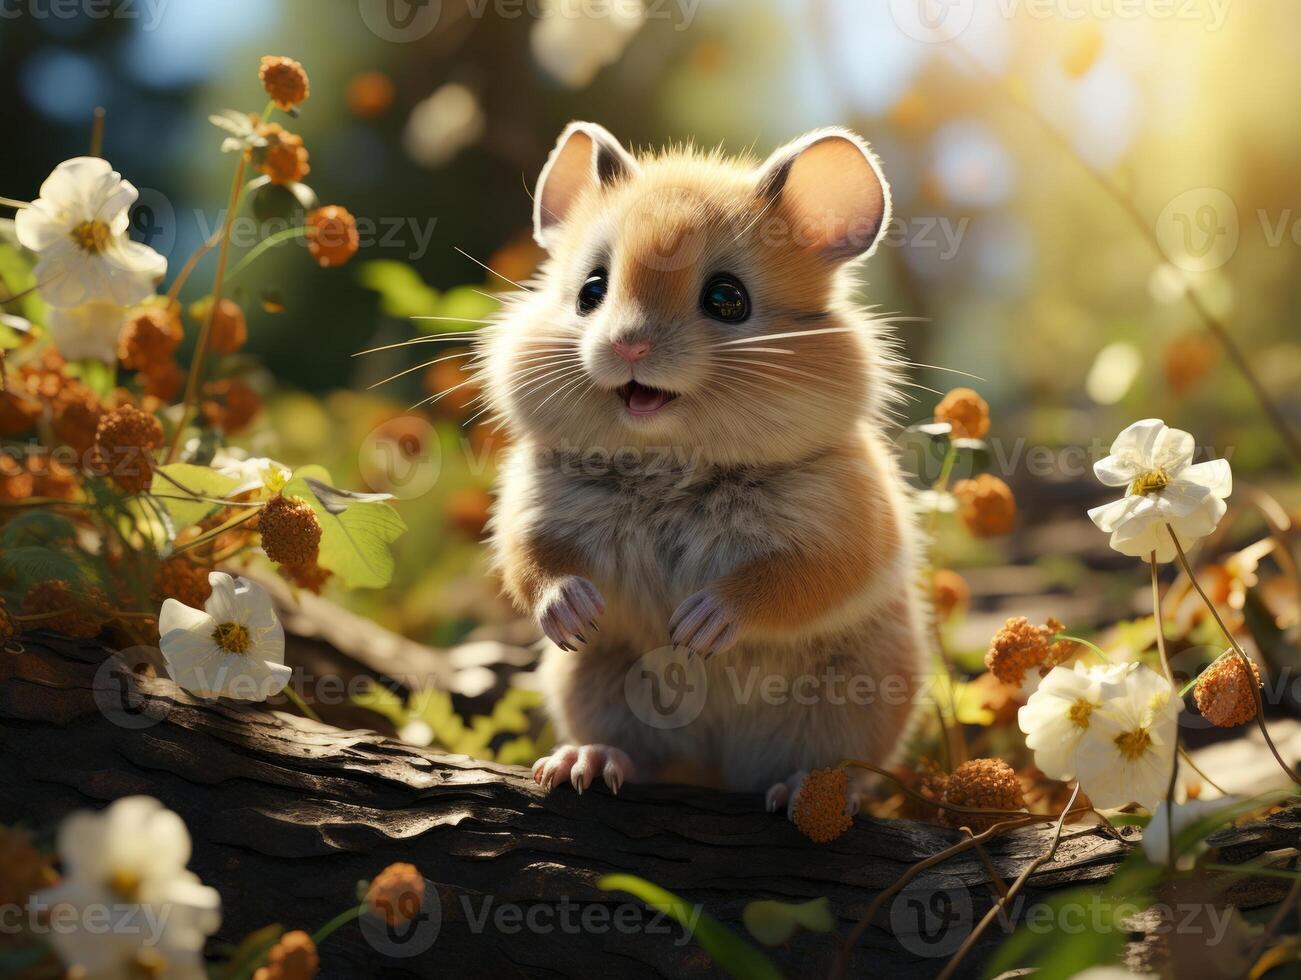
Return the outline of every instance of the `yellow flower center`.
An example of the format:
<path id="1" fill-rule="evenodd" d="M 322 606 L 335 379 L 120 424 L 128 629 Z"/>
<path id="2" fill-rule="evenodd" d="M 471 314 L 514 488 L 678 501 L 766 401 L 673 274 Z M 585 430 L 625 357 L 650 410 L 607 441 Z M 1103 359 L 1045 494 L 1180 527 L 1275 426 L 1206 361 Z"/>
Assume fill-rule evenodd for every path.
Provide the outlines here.
<path id="1" fill-rule="evenodd" d="M 1164 489 L 1170 484 L 1169 476 L 1164 469 L 1156 469 L 1142 474 L 1136 478 L 1131 487 L 1131 493 L 1135 495 L 1146 496 Z"/>
<path id="2" fill-rule="evenodd" d="M 1082 729 L 1087 729 L 1089 725 L 1089 718 L 1095 706 L 1092 702 L 1082 698 L 1072 703 L 1068 710 L 1067 717 L 1073 724 Z"/>
<path id="3" fill-rule="evenodd" d="M 140 877 L 136 872 L 125 869 L 118 869 L 111 874 L 108 881 L 109 889 L 125 901 L 133 901 L 137 899 L 140 887 L 142 883 Z"/>
<path id="4" fill-rule="evenodd" d="M 1151 739 L 1146 728 L 1139 728 L 1122 734 L 1114 738 L 1114 743 L 1126 759 L 1133 761 L 1141 757 L 1151 745 Z"/>
<path id="5" fill-rule="evenodd" d="M 217 645 L 223 649 L 232 653 L 243 654 L 248 650 L 251 641 L 248 629 L 242 624 L 231 622 L 217 624 L 211 637 Z"/>
<path id="6" fill-rule="evenodd" d="M 108 225 L 101 220 L 93 220 L 79 222 L 72 230 L 70 234 L 76 245 L 84 251 L 93 254 L 100 252 L 106 245 L 110 237 L 110 230 Z"/>

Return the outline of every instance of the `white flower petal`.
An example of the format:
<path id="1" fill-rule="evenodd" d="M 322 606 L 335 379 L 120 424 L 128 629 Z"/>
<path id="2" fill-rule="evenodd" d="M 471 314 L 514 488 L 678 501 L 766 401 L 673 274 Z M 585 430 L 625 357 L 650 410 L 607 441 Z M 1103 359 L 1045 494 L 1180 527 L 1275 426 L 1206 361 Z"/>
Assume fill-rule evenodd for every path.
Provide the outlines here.
<path id="1" fill-rule="evenodd" d="M 235 579 L 227 573 L 214 571 L 209 574 L 209 582 L 211 593 L 205 604 L 206 611 L 218 623 L 239 621 L 238 616 L 239 606 L 236 599 L 236 586 Z"/>
<path id="2" fill-rule="evenodd" d="M 1144 468 L 1141 462 L 1135 458 L 1115 455 L 1110 455 L 1094 463 L 1094 472 L 1097 479 L 1105 485 L 1110 486 L 1127 486 L 1143 472 Z"/>
<path id="3" fill-rule="evenodd" d="M 1213 496 L 1224 499 L 1232 494 L 1232 471 L 1227 459 L 1216 459 L 1188 466 L 1180 475 L 1180 479 L 1202 486 Z"/>
<path id="4" fill-rule="evenodd" d="M 118 337 L 126 318 L 125 308 L 112 303 L 93 302 L 74 307 L 50 306 L 46 325 L 59 352 L 68 360 L 96 360 L 115 365 L 117 358 L 116 349 Z"/>
<path id="5" fill-rule="evenodd" d="M 217 622 L 205 612 L 185 605 L 175 598 L 164 599 L 159 616 L 159 627 L 160 637 L 176 631 L 205 631 L 210 634 Z"/>

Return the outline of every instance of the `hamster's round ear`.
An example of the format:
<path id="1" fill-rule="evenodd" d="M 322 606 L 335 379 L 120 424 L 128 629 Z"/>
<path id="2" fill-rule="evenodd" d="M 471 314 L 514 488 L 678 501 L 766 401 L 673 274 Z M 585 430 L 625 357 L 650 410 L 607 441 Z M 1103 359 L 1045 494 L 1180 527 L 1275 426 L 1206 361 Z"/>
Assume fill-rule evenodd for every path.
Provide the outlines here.
<path id="1" fill-rule="evenodd" d="M 814 131 L 774 152 L 759 170 L 758 193 L 769 200 L 779 198 L 780 213 L 790 222 L 793 239 L 799 246 L 816 250 L 835 261 L 845 261 L 874 251 L 891 217 L 891 195 L 877 159 L 866 142 L 848 130 L 834 128 Z"/>
<path id="2" fill-rule="evenodd" d="M 539 245 L 549 249 L 556 229 L 562 224 L 574 204 L 585 191 L 596 186 L 610 184 L 637 171 L 637 164 L 633 158 L 605 128 L 595 123 L 573 122 L 562 133 L 540 174 L 534 198 L 534 236 Z"/>

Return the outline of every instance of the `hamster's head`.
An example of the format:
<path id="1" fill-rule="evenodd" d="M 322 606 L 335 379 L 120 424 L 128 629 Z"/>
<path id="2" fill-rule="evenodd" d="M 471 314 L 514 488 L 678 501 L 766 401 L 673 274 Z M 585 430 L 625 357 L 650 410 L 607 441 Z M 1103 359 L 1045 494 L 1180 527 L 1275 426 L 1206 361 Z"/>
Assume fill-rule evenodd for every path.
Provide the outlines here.
<path id="1" fill-rule="evenodd" d="M 890 196 L 876 159 L 861 138 L 841 129 L 815 131 L 777 151 L 762 164 L 683 149 L 635 158 L 599 125 L 575 122 L 566 129 L 541 173 L 535 196 L 534 233 L 549 255 L 535 283 L 508 303 L 500 320 L 484 332 L 482 358 L 488 398 L 513 431 L 540 445 L 578 450 L 664 447 L 723 464 L 791 461 L 843 440 L 860 420 L 873 418 L 893 393 L 888 346 L 865 312 L 850 305 L 850 263 L 871 253 L 889 221 Z"/>

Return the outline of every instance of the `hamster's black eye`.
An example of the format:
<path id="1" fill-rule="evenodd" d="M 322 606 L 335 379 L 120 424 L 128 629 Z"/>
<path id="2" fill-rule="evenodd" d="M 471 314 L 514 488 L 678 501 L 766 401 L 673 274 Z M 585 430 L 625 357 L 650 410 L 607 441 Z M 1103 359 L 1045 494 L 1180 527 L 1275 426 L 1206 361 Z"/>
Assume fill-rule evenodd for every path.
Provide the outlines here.
<path id="1" fill-rule="evenodd" d="M 577 302 L 577 310 L 580 315 L 587 315 L 601 305 L 608 291 L 608 272 L 602 268 L 597 268 L 591 272 L 580 289 Z"/>
<path id="2" fill-rule="evenodd" d="M 749 316 L 750 310 L 749 298 L 742 284 L 730 275 L 719 275 L 710 280 L 702 294 L 701 305 L 704 312 L 711 317 L 722 322 L 735 323 L 743 321 Z"/>

